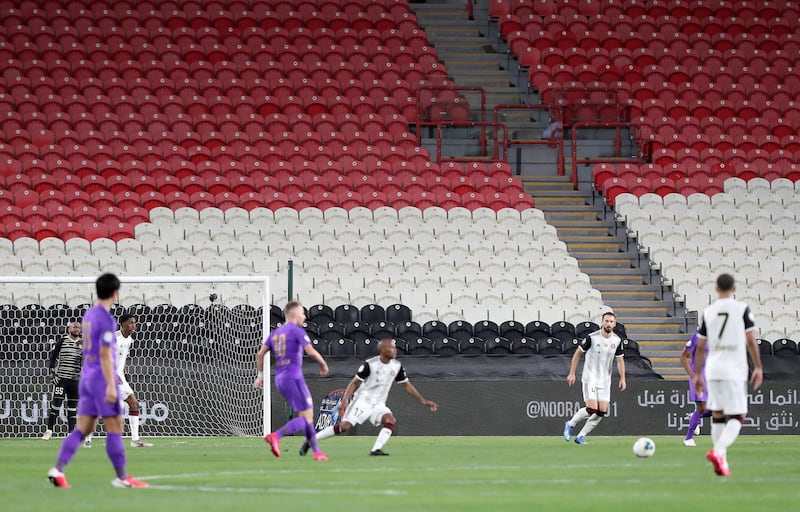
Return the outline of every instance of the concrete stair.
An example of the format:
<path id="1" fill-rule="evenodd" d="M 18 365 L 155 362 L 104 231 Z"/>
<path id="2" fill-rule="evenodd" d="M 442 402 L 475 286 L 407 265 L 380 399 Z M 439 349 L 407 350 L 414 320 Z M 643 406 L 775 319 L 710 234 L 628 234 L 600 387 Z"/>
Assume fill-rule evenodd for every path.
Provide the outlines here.
<path id="1" fill-rule="evenodd" d="M 685 378 L 679 359 L 681 350 L 688 337 L 685 333 L 685 319 L 675 316 L 679 309 L 672 300 L 672 293 L 665 293 L 659 279 L 654 279 L 647 263 L 626 240 L 625 232 L 612 219 L 603 219 L 602 213 L 592 203 L 591 198 L 586 192 L 574 189 L 568 177 L 549 175 L 522 175 L 522 180 L 527 192 L 532 195 L 538 208 L 542 209 L 548 222 L 556 227 L 560 238 L 566 244 L 571 255 L 577 259 L 581 270 L 589 275 L 593 286 L 601 292 L 605 303 L 614 310 L 619 320 L 625 324 L 628 337 L 639 342 L 642 354 L 651 359 L 655 370 L 666 378 Z"/>
<path id="2" fill-rule="evenodd" d="M 536 102 L 536 96 L 530 93 L 525 84 L 521 87 L 516 83 L 516 78 L 503 69 L 508 60 L 506 53 L 499 53 L 497 49 L 485 35 L 485 25 L 469 18 L 463 4 L 449 3 L 410 3 L 410 8 L 416 14 L 419 24 L 425 31 L 429 41 L 436 49 L 439 58 L 446 66 L 449 76 L 459 87 L 482 87 L 486 93 L 486 104 L 487 120 L 491 120 L 494 106 L 500 104 L 528 104 Z M 510 132 L 526 133 L 538 137 L 547 126 L 548 118 L 539 119 L 529 111 L 513 111 L 504 113 L 502 121 L 506 123 Z M 472 111 L 480 108 L 472 96 L 467 95 Z"/>
<path id="3" fill-rule="evenodd" d="M 555 175 L 556 151 L 545 146 L 531 147 L 523 163 L 511 162 L 521 175 L 526 191 L 534 197 L 536 206 L 544 211 L 546 219 L 557 228 L 561 240 L 565 242 L 571 255 L 577 259 L 581 269 L 590 276 L 593 286 L 602 293 L 605 303 L 614 309 L 620 321 L 624 323 L 629 337 L 639 342 L 641 352 L 652 361 L 656 371 L 668 379 L 686 378 L 678 358 L 686 338 L 686 321 L 680 309 L 672 300 L 672 292 L 663 287 L 659 278 L 653 275 L 647 261 L 626 238 L 624 226 L 618 225 L 612 217 L 605 218 L 601 209 L 593 204 L 590 191 L 575 190 L 569 178 Z M 486 90 L 487 112 L 491 114 L 495 104 L 538 103 L 538 97 L 527 89 L 527 80 L 521 76 L 492 31 L 485 10 L 475 12 L 475 20 L 470 20 L 462 3 L 411 3 L 410 6 L 447 69 L 450 77 L 458 86 L 480 86 Z M 550 120 L 546 111 L 508 111 L 501 120 L 506 123 L 513 138 L 539 138 Z M 612 142 L 606 132 L 584 134 L 593 140 L 581 140 L 580 155 L 611 155 Z M 447 146 L 443 154 L 452 155 L 452 146 Z M 564 153 L 569 160 L 570 151 L 568 144 Z M 464 144 L 475 144 L 465 138 Z M 472 109 L 476 107 L 470 99 Z"/>

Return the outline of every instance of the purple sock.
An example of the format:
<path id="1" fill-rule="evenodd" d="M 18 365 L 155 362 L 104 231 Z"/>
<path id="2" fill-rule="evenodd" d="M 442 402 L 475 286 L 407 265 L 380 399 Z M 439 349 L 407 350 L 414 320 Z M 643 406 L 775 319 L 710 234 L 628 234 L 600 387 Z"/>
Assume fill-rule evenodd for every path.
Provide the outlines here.
<path id="1" fill-rule="evenodd" d="M 316 432 L 312 423 L 306 422 L 305 425 L 305 436 L 313 453 L 319 452 L 319 449 L 316 436 Z"/>
<path id="2" fill-rule="evenodd" d="M 699 424 L 701 420 L 702 416 L 697 410 L 691 414 L 690 421 L 688 428 L 688 431 L 685 438 L 687 440 L 693 439 L 695 429 Z"/>
<path id="3" fill-rule="evenodd" d="M 126 466 L 126 462 L 124 446 L 122 439 L 122 435 L 119 433 L 108 433 L 106 440 L 106 452 L 114 468 L 118 478 L 123 479 L 127 477 L 125 466 Z"/>
<path id="4" fill-rule="evenodd" d="M 301 417 L 296 417 L 288 422 L 275 433 L 279 439 L 304 429 L 307 423 L 305 419 Z"/>
<path id="5" fill-rule="evenodd" d="M 63 442 L 57 458 L 56 466 L 55 466 L 58 471 L 63 471 L 66 465 L 71 461 L 84 438 L 83 434 L 77 429 L 71 432 L 65 439 Z"/>

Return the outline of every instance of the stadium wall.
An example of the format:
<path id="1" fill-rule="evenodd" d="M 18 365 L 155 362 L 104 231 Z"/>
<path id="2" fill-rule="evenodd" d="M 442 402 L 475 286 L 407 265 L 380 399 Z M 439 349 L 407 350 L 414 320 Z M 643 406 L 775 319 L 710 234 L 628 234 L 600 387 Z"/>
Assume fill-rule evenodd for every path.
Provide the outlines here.
<path id="1" fill-rule="evenodd" d="M 396 431 L 402 435 L 560 435 L 565 421 L 583 404 L 579 382 L 570 389 L 565 382 L 541 381 L 414 381 L 415 385 L 426 398 L 436 401 L 441 407 L 436 414 L 423 407 L 399 386 L 392 390 L 387 404 L 398 419 Z M 621 392 L 614 387 L 608 416 L 596 430 L 595 435 L 685 435 L 694 404 L 689 401 L 688 381 L 628 381 L 628 390 Z M 800 425 L 800 401 L 798 397 L 798 382 L 770 382 L 749 396 L 750 411 L 742 432 L 746 434 L 796 434 Z M 348 380 L 318 381 L 308 382 L 317 405 L 328 392 L 347 385 Z M 273 424 L 285 423 L 284 402 L 279 395 L 273 394 Z M 361 427 L 361 434 L 374 435 L 376 429 L 369 425 Z M 706 419 L 705 428 L 710 428 Z"/>
<path id="2" fill-rule="evenodd" d="M 402 435 L 559 435 L 567 418 L 582 404 L 580 385 L 569 388 L 564 381 L 504 380 L 483 381 L 473 380 L 418 380 L 413 383 L 428 398 L 440 403 L 440 412 L 432 413 L 417 402 L 398 385 L 391 391 L 388 404 L 398 418 L 397 432 Z M 249 374 L 236 380 L 241 389 L 240 396 L 225 398 L 203 387 L 215 385 L 196 378 L 163 376 L 156 382 L 133 382 L 142 410 L 142 430 L 145 436 L 258 435 L 259 393 L 249 388 L 253 378 Z M 597 430 L 597 435 L 677 435 L 685 432 L 693 405 L 689 400 L 687 381 L 630 381 L 627 392 L 613 390 L 609 417 Z M 36 370 L 2 368 L 0 374 L 0 437 L 36 437 L 43 432 L 51 389 L 47 382 Z M 797 381 L 771 381 L 750 396 L 750 411 L 743 432 L 757 434 L 796 434 L 800 425 L 800 400 Z M 311 379 L 309 385 L 317 405 L 329 391 L 345 387 L 349 379 Z M 273 388 L 273 425 L 280 425 L 286 421 L 285 403 Z M 256 427 L 245 432 L 226 424 L 227 419 L 238 415 Z M 361 434 L 374 435 L 375 429 L 369 425 L 361 428 Z M 59 423 L 56 433 L 65 433 L 65 424 Z"/>

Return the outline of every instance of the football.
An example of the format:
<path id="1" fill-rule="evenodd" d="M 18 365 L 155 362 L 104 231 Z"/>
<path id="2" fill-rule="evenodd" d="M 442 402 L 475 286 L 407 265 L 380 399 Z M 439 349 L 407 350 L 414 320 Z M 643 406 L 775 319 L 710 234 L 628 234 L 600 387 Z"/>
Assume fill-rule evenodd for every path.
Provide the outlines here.
<path id="1" fill-rule="evenodd" d="M 633 452 L 636 456 L 644 458 L 652 457 L 655 453 L 656 447 L 654 441 L 651 439 L 646 437 L 642 437 L 637 439 L 633 446 Z"/>

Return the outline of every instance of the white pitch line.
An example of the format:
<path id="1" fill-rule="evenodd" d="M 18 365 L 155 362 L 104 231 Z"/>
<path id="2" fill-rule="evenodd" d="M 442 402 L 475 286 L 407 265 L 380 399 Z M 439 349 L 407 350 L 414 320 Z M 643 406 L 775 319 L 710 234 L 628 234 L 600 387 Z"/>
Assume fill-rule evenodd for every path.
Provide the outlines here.
<path id="1" fill-rule="evenodd" d="M 302 494 L 311 494 L 324 495 L 328 494 L 345 495 L 366 495 L 397 496 L 407 494 L 405 491 L 390 489 L 378 490 L 355 490 L 306 488 L 301 489 L 269 487 L 259 488 L 196 486 L 157 485 L 150 485 L 149 489 L 158 490 L 204 492 L 214 493 L 218 492 L 235 493 Z"/>

